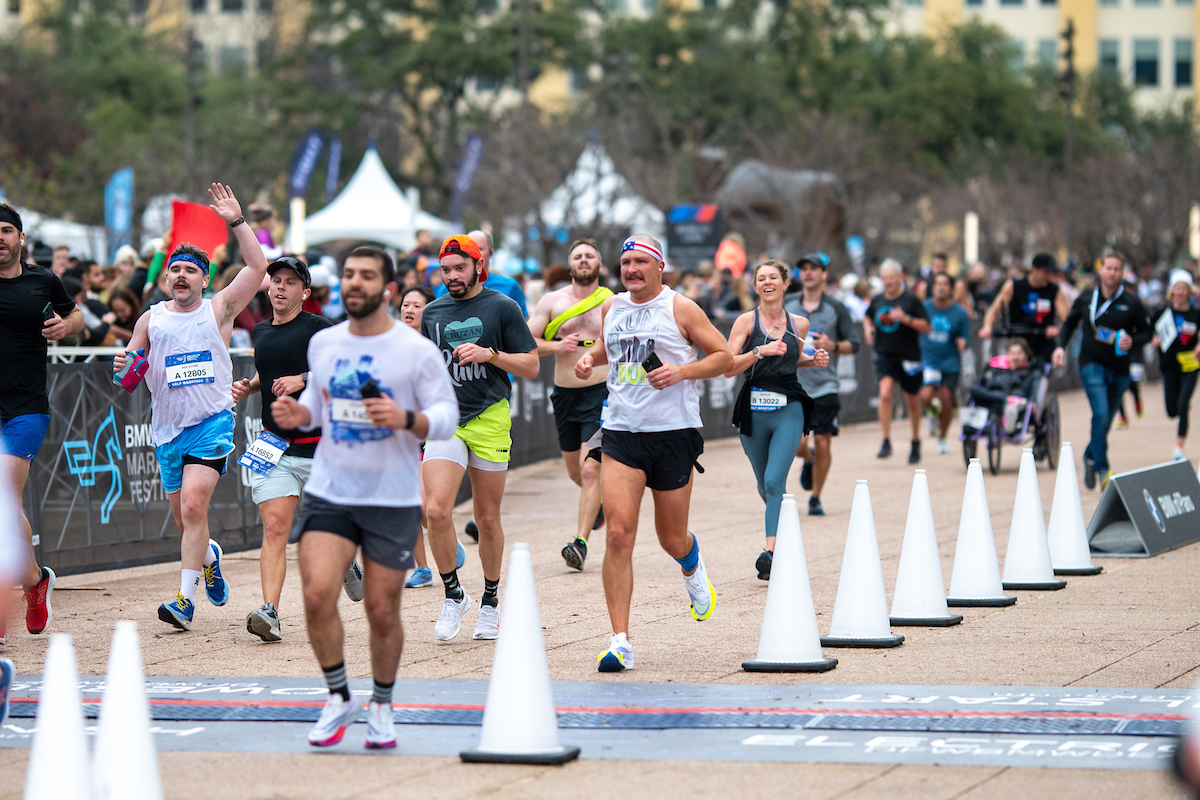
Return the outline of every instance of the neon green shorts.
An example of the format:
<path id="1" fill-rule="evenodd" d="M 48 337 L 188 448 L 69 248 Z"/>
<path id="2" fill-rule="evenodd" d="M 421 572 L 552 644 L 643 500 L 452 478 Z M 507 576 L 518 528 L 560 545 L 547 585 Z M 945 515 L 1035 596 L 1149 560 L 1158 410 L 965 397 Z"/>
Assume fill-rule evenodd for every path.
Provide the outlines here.
<path id="1" fill-rule="evenodd" d="M 468 467 L 488 471 L 502 471 L 508 468 L 511 446 L 511 420 L 509 402 L 505 399 L 492 405 L 477 417 L 456 429 L 453 439 L 441 441 L 430 441 L 426 443 L 424 457 L 426 461 L 441 459 L 453 461 L 460 464 L 464 469 Z"/>

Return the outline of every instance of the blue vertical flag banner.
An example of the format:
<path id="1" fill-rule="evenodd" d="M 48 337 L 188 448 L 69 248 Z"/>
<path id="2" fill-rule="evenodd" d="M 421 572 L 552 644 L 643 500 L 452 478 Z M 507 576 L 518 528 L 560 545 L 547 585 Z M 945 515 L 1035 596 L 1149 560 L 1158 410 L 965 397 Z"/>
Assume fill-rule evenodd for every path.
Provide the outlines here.
<path id="1" fill-rule="evenodd" d="M 122 245 L 132 244 L 134 189 L 134 168 L 124 168 L 114 173 L 105 187 L 105 220 L 109 249 L 109 263 L 114 262 L 116 252 Z"/>
<path id="2" fill-rule="evenodd" d="M 337 191 L 339 178 L 342 147 L 339 136 L 335 134 L 330 138 L 328 160 L 324 199 L 327 203 L 332 200 Z"/>
<path id="3" fill-rule="evenodd" d="M 293 158 L 292 171 L 289 183 L 290 198 L 304 197 L 316 168 L 323 145 L 323 139 L 319 131 L 314 129 L 306 133 L 302 139 Z"/>
<path id="4" fill-rule="evenodd" d="M 451 218 L 457 227 L 461 225 L 465 200 L 481 160 L 483 144 L 482 139 L 478 134 L 472 134 L 464 145 L 460 159 L 458 170 L 455 180 L 451 208 Z"/>

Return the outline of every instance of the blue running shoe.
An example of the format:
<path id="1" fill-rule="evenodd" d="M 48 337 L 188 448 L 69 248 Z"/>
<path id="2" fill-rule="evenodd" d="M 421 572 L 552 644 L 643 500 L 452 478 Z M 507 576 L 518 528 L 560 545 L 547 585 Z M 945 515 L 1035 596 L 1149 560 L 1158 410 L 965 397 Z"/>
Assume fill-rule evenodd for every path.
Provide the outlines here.
<path id="1" fill-rule="evenodd" d="M 193 620 L 195 607 L 193 603 L 185 598 L 181 593 L 177 592 L 174 601 L 160 605 L 158 612 L 159 619 L 181 630 L 189 630 Z"/>
<path id="2" fill-rule="evenodd" d="M 9 692 L 14 678 L 15 670 L 12 661 L 5 659 L 0 659 L 0 726 L 2 726 L 7 718 L 9 706 Z"/>
<path id="3" fill-rule="evenodd" d="M 213 605 L 219 607 L 224 605 L 228 602 L 230 594 L 229 585 L 222 575 L 220 566 L 220 562 L 223 552 L 219 544 L 214 540 L 210 540 L 209 544 L 216 556 L 216 560 L 209 566 L 203 568 L 206 592 L 208 598 Z"/>
<path id="4" fill-rule="evenodd" d="M 455 568 L 460 569 L 464 566 L 466 557 L 465 550 L 461 542 L 456 540 L 457 551 L 456 552 Z"/>
<path id="5" fill-rule="evenodd" d="M 427 587 L 432 585 L 432 572 L 430 568 L 426 567 L 417 567 L 410 575 L 405 582 L 404 587 L 411 589 Z"/>

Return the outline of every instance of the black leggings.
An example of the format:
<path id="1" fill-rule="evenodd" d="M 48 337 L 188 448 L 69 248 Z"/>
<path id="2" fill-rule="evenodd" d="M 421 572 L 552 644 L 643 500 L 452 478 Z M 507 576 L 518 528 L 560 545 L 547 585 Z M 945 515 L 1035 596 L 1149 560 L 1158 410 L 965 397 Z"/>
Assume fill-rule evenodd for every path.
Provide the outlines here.
<path id="1" fill-rule="evenodd" d="M 1164 397 L 1167 415 L 1171 418 L 1179 417 L 1177 437 L 1186 437 L 1188 431 L 1189 413 L 1191 398 L 1196 386 L 1200 371 L 1184 372 L 1175 370 L 1166 369 L 1162 371 L 1164 390 Z"/>

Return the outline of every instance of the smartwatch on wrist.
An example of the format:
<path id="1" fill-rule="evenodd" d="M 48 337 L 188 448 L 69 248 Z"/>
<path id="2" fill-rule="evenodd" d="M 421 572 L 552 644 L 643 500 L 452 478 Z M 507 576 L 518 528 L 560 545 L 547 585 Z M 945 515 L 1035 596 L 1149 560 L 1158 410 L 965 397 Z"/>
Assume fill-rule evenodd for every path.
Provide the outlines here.
<path id="1" fill-rule="evenodd" d="M 754 355 L 756 359 L 761 361 L 764 357 L 760 352 L 760 346 L 755 346 L 751 351 L 753 355 Z"/>
<path id="2" fill-rule="evenodd" d="M 233 221 L 229 223 L 229 228 L 234 228 L 247 222 L 245 217 L 243 214 Z"/>
<path id="3" fill-rule="evenodd" d="M 407 430 L 411 430 L 415 424 L 416 418 L 415 412 L 406 409 L 407 419 L 406 423 L 404 427 Z"/>
<path id="4" fill-rule="evenodd" d="M 490 347 L 492 355 L 488 362 L 490 364 L 495 364 L 497 360 L 500 353 L 495 347 Z"/>

